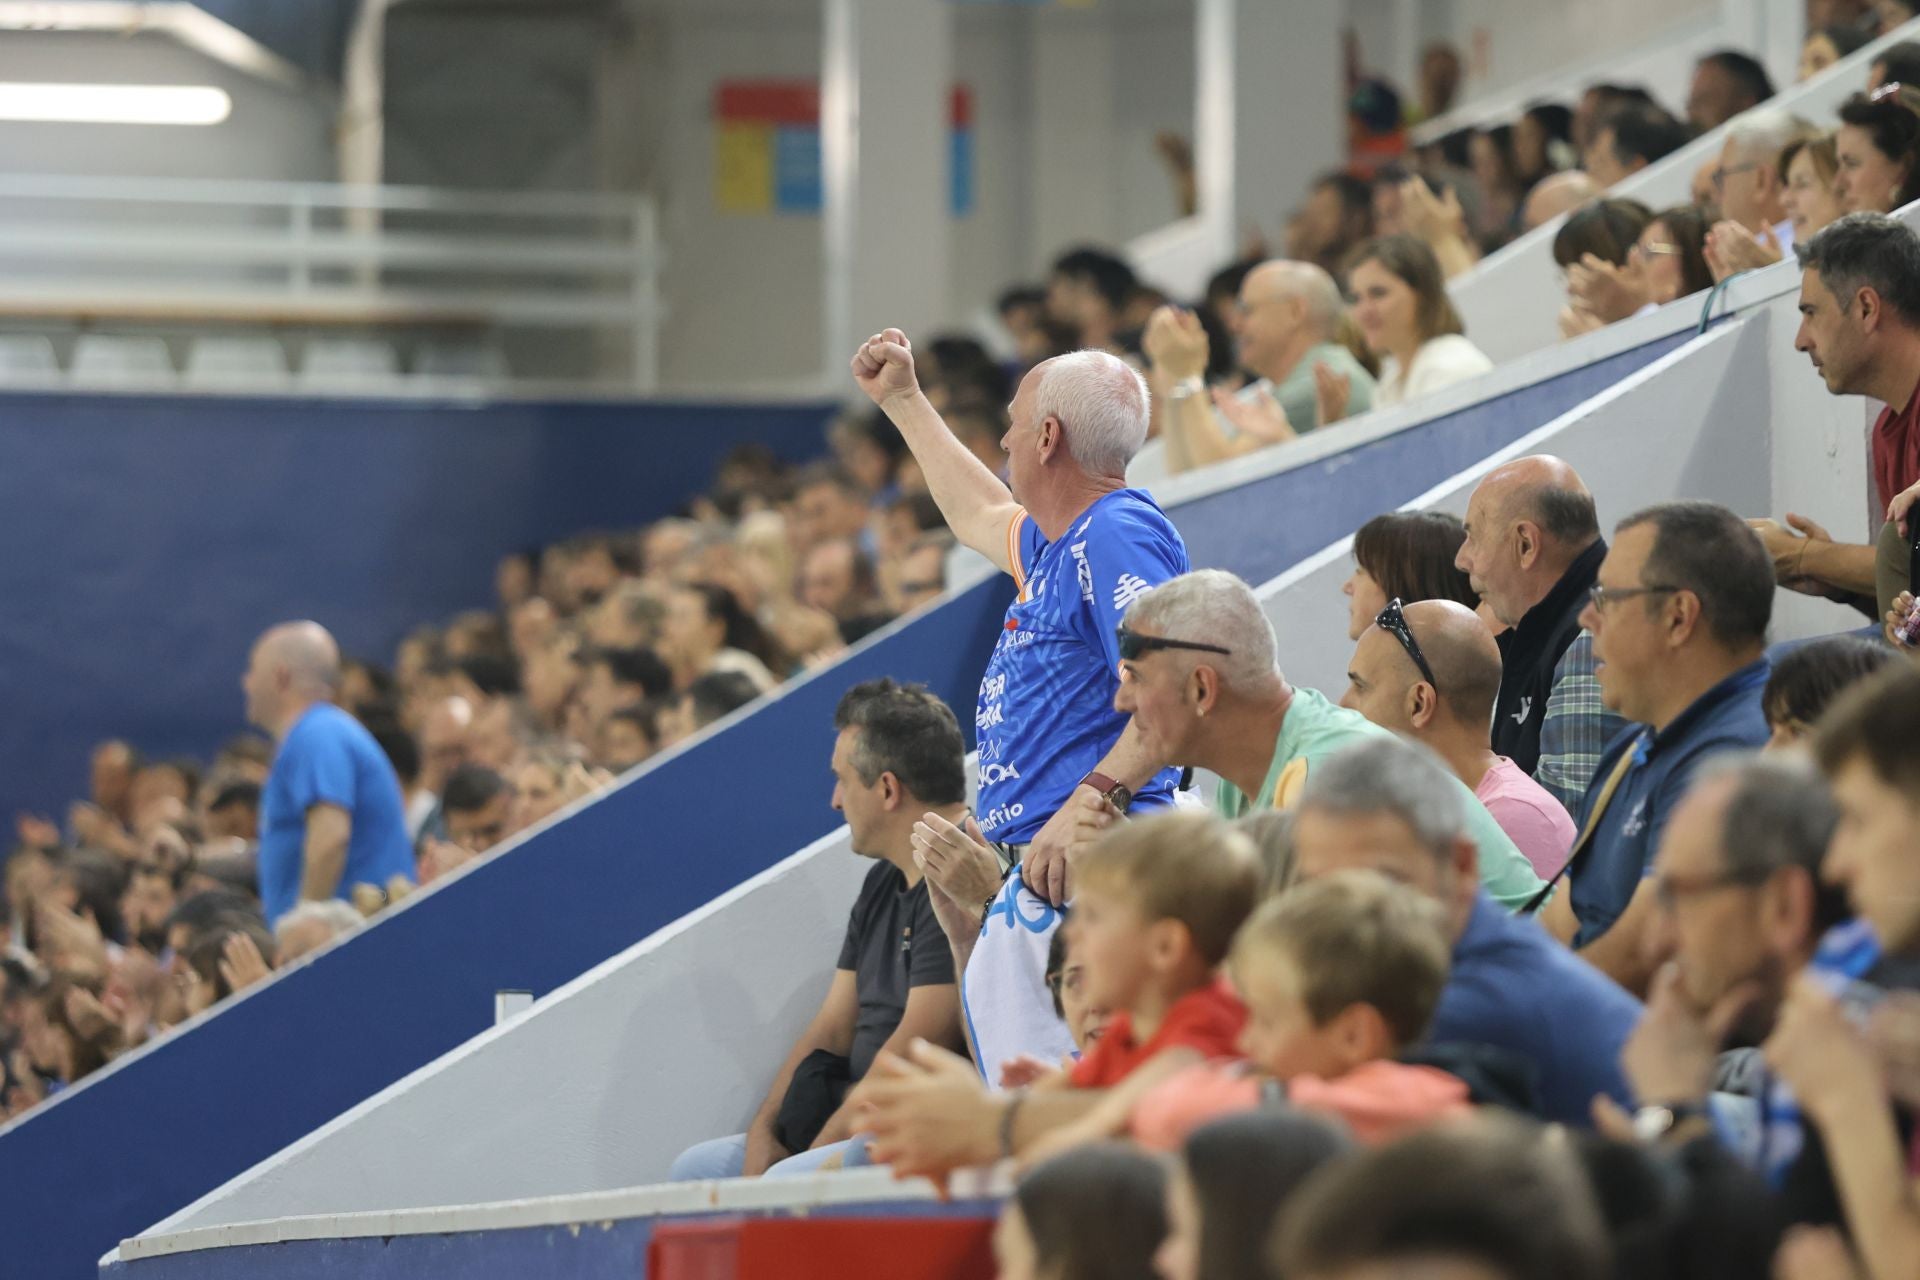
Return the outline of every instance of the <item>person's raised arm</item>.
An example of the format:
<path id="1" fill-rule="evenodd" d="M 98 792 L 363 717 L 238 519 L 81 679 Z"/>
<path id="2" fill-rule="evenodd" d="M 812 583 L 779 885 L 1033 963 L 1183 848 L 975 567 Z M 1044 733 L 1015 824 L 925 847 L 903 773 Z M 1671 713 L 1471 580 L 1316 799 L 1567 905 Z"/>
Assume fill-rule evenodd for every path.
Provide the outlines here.
<path id="1" fill-rule="evenodd" d="M 910 343 L 902 330 L 889 329 L 870 338 L 855 354 L 850 364 L 855 381 L 900 431 L 925 476 L 931 494 L 956 537 L 1005 572 L 1013 573 L 1016 548 L 1009 538 L 1009 529 L 1020 509 L 1007 486 L 960 442 L 923 394 L 917 380 Z"/>
<path id="2" fill-rule="evenodd" d="M 748 1128 L 742 1176 L 754 1177 L 792 1153 L 784 1149 L 775 1134 L 775 1125 L 796 1068 L 813 1052 L 823 1050 L 844 1056 L 851 1051 L 858 1018 L 858 1004 L 855 972 L 848 969 L 836 969 L 828 995 L 776 1074 L 767 1095 Z"/>
<path id="3" fill-rule="evenodd" d="M 301 899 L 323 901 L 335 898 L 340 888 L 351 837 L 352 819 L 345 809 L 334 804 L 323 802 L 312 805 L 307 811 L 303 855 Z"/>

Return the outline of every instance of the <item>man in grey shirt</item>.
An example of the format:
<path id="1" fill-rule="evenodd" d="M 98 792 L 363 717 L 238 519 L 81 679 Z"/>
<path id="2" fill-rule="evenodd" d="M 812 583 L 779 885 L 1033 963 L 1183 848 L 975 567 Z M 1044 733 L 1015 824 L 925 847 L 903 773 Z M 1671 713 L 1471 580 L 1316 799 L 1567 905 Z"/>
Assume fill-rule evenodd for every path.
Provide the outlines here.
<path id="1" fill-rule="evenodd" d="M 1202 378 L 1209 359 L 1209 341 L 1196 316 L 1182 308 L 1162 307 L 1150 318 L 1144 337 L 1170 470 L 1178 473 L 1293 439 L 1322 424 L 1320 383 L 1344 381 L 1348 384 L 1347 416 L 1370 409 L 1376 383 L 1361 364 L 1335 337 L 1344 305 L 1337 286 L 1327 272 L 1310 263 L 1272 259 L 1248 273 L 1229 317 L 1237 342 L 1239 363 L 1259 379 L 1236 394 L 1207 389 Z"/>

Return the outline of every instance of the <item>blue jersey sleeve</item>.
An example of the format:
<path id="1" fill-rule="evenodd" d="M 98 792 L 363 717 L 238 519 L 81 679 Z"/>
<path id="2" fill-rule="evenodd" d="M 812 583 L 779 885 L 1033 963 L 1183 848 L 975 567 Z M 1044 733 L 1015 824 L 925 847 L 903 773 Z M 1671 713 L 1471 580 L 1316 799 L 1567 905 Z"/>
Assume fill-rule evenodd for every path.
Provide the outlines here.
<path id="1" fill-rule="evenodd" d="M 1068 535 L 1069 548 L 1084 608 L 1075 612 L 1075 622 L 1086 629 L 1081 638 L 1103 655 L 1108 673 L 1117 673 L 1120 661 L 1116 631 L 1128 608 L 1151 589 L 1190 569 L 1184 547 L 1169 529 L 1127 513 L 1092 521 Z"/>
<path id="2" fill-rule="evenodd" d="M 288 795 L 298 813 L 304 815 L 316 804 L 330 804 L 350 812 L 354 809 L 355 771 L 353 755 L 344 735 L 327 725 L 307 725 L 287 763 Z"/>

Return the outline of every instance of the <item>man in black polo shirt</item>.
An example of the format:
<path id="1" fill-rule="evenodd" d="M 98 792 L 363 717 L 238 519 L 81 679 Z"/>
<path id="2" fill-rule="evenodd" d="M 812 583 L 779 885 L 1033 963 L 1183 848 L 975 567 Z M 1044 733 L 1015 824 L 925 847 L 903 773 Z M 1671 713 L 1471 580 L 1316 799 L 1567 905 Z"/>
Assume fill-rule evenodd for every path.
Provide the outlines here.
<path id="1" fill-rule="evenodd" d="M 1516 460 L 1486 475 L 1471 497 L 1467 514 L 1467 537 L 1455 561 L 1487 605 L 1509 629 L 1498 638 L 1504 667 L 1491 736 L 1492 750 L 1513 761 L 1572 813 L 1580 804 L 1606 745 L 1626 723 L 1601 703 L 1591 636 L 1584 632 L 1578 619 L 1608 548 L 1600 534 L 1593 498 L 1572 467 L 1555 457 L 1535 456 Z"/>
<path id="2" fill-rule="evenodd" d="M 670 1176 L 674 1181 L 799 1173 L 863 1162 L 864 1143 L 852 1137 L 853 1089 L 882 1050 L 902 1055 L 915 1038 L 960 1050 L 962 1043 L 952 953 L 929 898 L 929 886 L 916 863 L 911 838 L 914 824 L 931 811 L 958 825 L 966 816 L 965 746 L 954 713 L 925 688 L 880 679 L 853 686 L 836 709 L 833 807 L 845 814 L 853 853 L 876 860 L 853 907 L 828 996 L 784 1062 L 746 1133 L 697 1144 L 676 1158 Z"/>

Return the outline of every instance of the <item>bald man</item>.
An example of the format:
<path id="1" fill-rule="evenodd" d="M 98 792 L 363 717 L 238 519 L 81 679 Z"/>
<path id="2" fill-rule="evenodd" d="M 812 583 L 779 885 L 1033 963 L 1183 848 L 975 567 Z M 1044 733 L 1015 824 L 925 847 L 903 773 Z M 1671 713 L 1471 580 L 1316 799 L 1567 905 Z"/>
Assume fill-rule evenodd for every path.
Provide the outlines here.
<path id="1" fill-rule="evenodd" d="M 1587 174 L 1579 170 L 1568 170 L 1545 177 L 1533 187 L 1526 198 L 1522 212 L 1525 229 L 1530 231 L 1585 204 L 1600 195 L 1600 188 Z"/>
<path id="2" fill-rule="evenodd" d="M 1363 413 L 1372 406 L 1375 382 L 1351 352 L 1334 338 L 1344 304 L 1338 288 L 1326 271 L 1310 263 L 1274 259 L 1257 266 L 1246 276 L 1229 318 L 1240 364 L 1258 378 L 1232 398 L 1222 391 L 1210 396 L 1204 382 L 1211 342 L 1194 312 L 1162 306 L 1150 319 L 1143 338 L 1172 470 L 1177 472 L 1243 455 L 1296 437 L 1321 425 L 1316 385 L 1317 376 L 1347 378 L 1352 389 L 1347 414 Z"/>
<path id="3" fill-rule="evenodd" d="M 1534 456 L 1515 460 L 1486 475 L 1468 502 L 1466 539 L 1455 561 L 1487 608 L 1509 629 L 1498 638 L 1504 667 L 1491 736 L 1492 749 L 1513 761 L 1573 813 L 1583 800 L 1603 750 L 1626 723 L 1602 705 L 1591 638 L 1578 622 L 1608 547 L 1601 536 L 1592 495 L 1572 467 L 1556 457 Z"/>
<path id="4" fill-rule="evenodd" d="M 1577 833 L 1567 809 L 1511 761 L 1492 750 L 1488 730 L 1501 681 L 1502 660 L 1493 635 L 1475 612 L 1453 601 L 1417 601 L 1396 612 L 1392 604 L 1360 638 L 1350 664 L 1348 688 L 1340 703 L 1380 726 L 1430 748 L 1475 795 L 1544 880 L 1551 880 L 1565 863 Z"/>
<path id="5" fill-rule="evenodd" d="M 367 885 L 384 895 L 395 880 L 412 882 L 414 869 L 400 786 L 390 762 L 365 727 L 330 701 L 340 675 L 339 651 L 331 635 L 315 622 L 291 622 L 271 628 L 255 643 L 243 681 L 248 719 L 279 744 L 261 800 L 258 876 L 264 914 L 273 923 L 303 901 L 350 899 L 354 886 Z"/>

